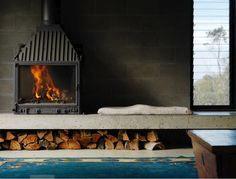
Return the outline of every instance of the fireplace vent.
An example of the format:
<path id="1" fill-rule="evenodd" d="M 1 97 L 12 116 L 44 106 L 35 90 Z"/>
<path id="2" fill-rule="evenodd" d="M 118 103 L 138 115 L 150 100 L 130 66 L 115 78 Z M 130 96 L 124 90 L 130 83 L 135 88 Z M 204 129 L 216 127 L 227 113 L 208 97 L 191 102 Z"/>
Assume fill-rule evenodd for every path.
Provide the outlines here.
<path id="1" fill-rule="evenodd" d="M 20 50 L 18 54 L 15 59 L 15 61 L 28 62 L 74 62 L 79 61 L 79 57 L 76 51 L 63 31 L 59 25 L 56 25 L 52 26 L 43 26 L 39 28 L 36 34 L 32 36 L 28 43 L 23 47 Z"/>

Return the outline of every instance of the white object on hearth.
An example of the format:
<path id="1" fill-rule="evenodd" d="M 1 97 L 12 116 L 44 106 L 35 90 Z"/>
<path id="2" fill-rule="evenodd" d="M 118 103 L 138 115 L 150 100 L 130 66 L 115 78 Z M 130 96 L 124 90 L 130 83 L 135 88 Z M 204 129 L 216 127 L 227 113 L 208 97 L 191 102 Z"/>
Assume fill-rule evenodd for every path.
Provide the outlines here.
<path id="1" fill-rule="evenodd" d="M 141 114 L 139 115 L 146 114 L 185 114 L 192 114 L 191 110 L 186 107 L 180 107 L 176 106 L 168 107 L 152 106 L 148 105 L 138 104 L 136 105 L 135 105 L 124 107 L 105 107 L 101 108 L 98 110 L 98 114 L 111 115 L 124 115 Z"/>

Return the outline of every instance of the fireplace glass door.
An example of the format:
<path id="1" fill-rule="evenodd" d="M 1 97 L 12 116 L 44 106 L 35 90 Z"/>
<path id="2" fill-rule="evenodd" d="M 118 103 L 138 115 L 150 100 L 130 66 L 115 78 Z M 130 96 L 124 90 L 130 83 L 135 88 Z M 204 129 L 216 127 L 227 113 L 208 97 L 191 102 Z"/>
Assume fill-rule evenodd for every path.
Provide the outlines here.
<path id="1" fill-rule="evenodd" d="M 77 103 L 77 84 L 76 65 L 20 65 L 18 69 L 18 93 L 17 98 L 18 104 L 33 105 L 60 105 L 73 104 Z"/>

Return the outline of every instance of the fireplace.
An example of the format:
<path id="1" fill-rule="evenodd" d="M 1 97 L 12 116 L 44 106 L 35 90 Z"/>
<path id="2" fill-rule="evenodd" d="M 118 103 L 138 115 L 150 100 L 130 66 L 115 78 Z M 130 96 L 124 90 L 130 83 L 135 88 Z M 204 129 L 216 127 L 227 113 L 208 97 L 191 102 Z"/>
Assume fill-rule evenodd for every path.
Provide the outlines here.
<path id="1" fill-rule="evenodd" d="M 76 114 L 80 112 L 80 66 L 81 54 L 79 54 L 72 45 L 70 41 L 60 26 L 55 24 L 56 14 L 55 16 L 56 0 L 42 0 L 42 25 L 38 28 L 36 33 L 32 36 L 28 43 L 22 46 L 15 58 L 15 105 L 13 111 L 18 114 Z"/>

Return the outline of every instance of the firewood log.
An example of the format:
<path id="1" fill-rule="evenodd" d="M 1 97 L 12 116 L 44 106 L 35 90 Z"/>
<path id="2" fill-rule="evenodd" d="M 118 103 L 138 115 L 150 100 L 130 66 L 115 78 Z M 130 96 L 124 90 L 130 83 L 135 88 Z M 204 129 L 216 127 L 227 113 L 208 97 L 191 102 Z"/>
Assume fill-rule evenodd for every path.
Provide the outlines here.
<path id="1" fill-rule="evenodd" d="M 129 139 L 128 135 L 126 131 L 123 131 L 123 141 L 129 141 Z"/>
<path id="2" fill-rule="evenodd" d="M 96 149 L 97 145 L 96 143 L 91 143 L 87 145 L 87 149 Z"/>
<path id="3" fill-rule="evenodd" d="M 62 140 L 64 141 L 68 141 L 69 139 L 68 135 L 63 131 L 59 131 L 59 135 Z"/>
<path id="4" fill-rule="evenodd" d="M 118 133 L 118 140 L 129 141 L 129 138 L 127 132 L 124 130 L 119 130 Z"/>
<path id="5" fill-rule="evenodd" d="M 73 131 L 72 139 L 77 140 L 75 141 L 79 141 L 81 139 L 81 135 L 79 131 Z"/>
<path id="6" fill-rule="evenodd" d="M 148 150 L 152 150 L 165 149 L 165 146 L 160 142 L 149 142 L 145 144 L 144 147 L 144 148 Z"/>
<path id="7" fill-rule="evenodd" d="M 0 132 L 0 143 L 4 142 L 5 140 L 2 134 Z"/>
<path id="8" fill-rule="evenodd" d="M 80 143 L 82 148 L 86 148 L 87 146 L 91 141 L 92 137 L 87 136 L 83 136 L 83 138 L 82 135 L 80 141 L 79 139 L 79 143 Z"/>
<path id="9" fill-rule="evenodd" d="M 86 130 L 80 130 L 80 132 L 81 138 L 86 137 L 92 137 L 91 132 L 92 131 Z"/>
<path id="10" fill-rule="evenodd" d="M 10 146 L 10 142 L 8 141 L 3 141 L 5 142 L 1 143 L 2 144 L 2 148 L 5 149 L 9 150 Z"/>
<path id="11" fill-rule="evenodd" d="M 37 143 L 36 142 L 34 143 L 29 143 L 28 145 L 22 146 L 25 148 L 23 149 L 30 150 L 36 150 L 40 149 L 41 146 Z"/>
<path id="12" fill-rule="evenodd" d="M 39 139 L 41 139 L 46 135 L 47 131 L 37 131 L 37 135 Z"/>
<path id="13" fill-rule="evenodd" d="M 64 141 L 59 137 L 57 136 L 56 135 L 55 140 L 56 144 L 59 144 Z"/>
<path id="14" fill-rule="evenodd" d="M 101 136 L 99 133 L 93 133 L 92 136 L 91 142 L 96 143 L 98 142 Z"/>
<path id="15" fill-rule="evenodd" d="M 139 150 L 139 143 L 138 139 L 134 139 L 130 141 L 126 141 L 125 144 L 125 149 L 130 150 Z"/>
<path id="16" fill-rule="evenodd" d="M 23 134 L 19 134 L 18 137 L 18 142 L 21 143 L 22 143 L 22 142 L 27 136 L 27 134 L 25 133 Z"/>
<path id="17" fill-rule="evenodd" d="M 105 139 L 102 137 L 101 137 L 98 142 L 98 147 L 96 148 L 101 149 L 105 149 Z"/>
<path id="18" fill-rule="evenodd" d="M 147 140 L 150 142 L 155 142 L 159 140 L 157 139 L 159 139 L 156 131 L 154 130 L 150 130 L 152 131 L 147 132 Z"/>
<path id="19" fill-rule="evenodd" d="M 45 139 L 40 139 L 38 142 L 40 146 L 46 148 L 44 149 L 48 149 L 49 143 L 50 142 Z"/>
<path id="20" fill-rule="evenodd" d="M 25 146 L 31 143 L 36 143 L 37 142 L 38 136 L 35 134 L 31 134 L 27 135 L 27 136 L 22 142 Z"/>
<path id="21" fill-rule="evenodd" d="M 11 140 L 9 149 L 14 150 L 21 150 L 21 146 L 19 142 L 16 140 Z"/>
<path id="22" fill-rule="evenodd" d="M 115 136 L 108 134 L 106 135 L 107 139 L 108 139 L 113 143 L 119 142 L 118 141 L 118 140 Z"/>
<path id="23" fill-rule="evenodd" d="M 124 150 L 125 148 L 124 149 L 123 141 L 119 140 L 116 145 L 115 150 Z"/>
<path id="24" fill-rule="evenodd" d="M 64 149 L 80 149 L 81 147 L 79 142 L 72 139 L 67 140 L 69 141 L 65 141 L 59 144 L 59 148 Z"/>
<path id="25" fill-rule="evenodd" d="M 12 140 L 16 138 L 16 136 L 11 132 L 9 130 L 6 134 L 6 140 Z"/>
<path id="26" fill-rule="evenodd" d="M 56 149 L 58 145 L 54 142 L 49 142 L 49 145 L 47 149 L 50 150 L 55 150 Z"/>
<path id="27" fill-rule="evenodd" d="M 148 141 L 147 140 L 145 136 L 139 135 L 139 141 L 144 142 Z"/>
<path id="28" fill-rule="evenodd" d="M 112 141 L 108 139 L 105 139 L 105 149 L 108 150 L 113 150 L 114 149 L 114 145 Z"/>
<path id="29" fill-rule="evenodd" d="M 50 142 L 52 142 L 54 140 L 53 136 L 52 131 L 50 131 L 44 136 L 44 140 L 45 139 Z"/>
<path id="30" fill-rule="evenodd" d="M 103 131 L 100 130 L 96 132 L 98 133 L 102 136 L 109 134 L 108 133 L 108 131 L 107 130 Z"/>

